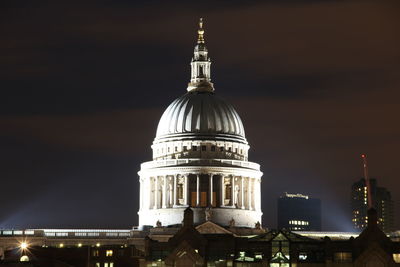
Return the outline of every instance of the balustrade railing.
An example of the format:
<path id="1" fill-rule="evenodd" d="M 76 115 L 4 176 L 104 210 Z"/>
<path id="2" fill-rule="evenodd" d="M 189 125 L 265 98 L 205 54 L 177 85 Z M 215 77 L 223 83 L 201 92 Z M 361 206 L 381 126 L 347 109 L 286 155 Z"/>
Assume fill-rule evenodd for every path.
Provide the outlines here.
<path id="1" fill-rule="evenodd" d="M 145 162 L 141 164 L 141 169 L 148 169 L 161 167 L 176 166 L 194 165 L 199 166 L 227 166 L 240 167 L 252 169 L 260 171 L 260 166 L 259 164 L 247 161 L 243 161 L 226 159 L 168 159 L 166 160 L 160 160 Z"/>

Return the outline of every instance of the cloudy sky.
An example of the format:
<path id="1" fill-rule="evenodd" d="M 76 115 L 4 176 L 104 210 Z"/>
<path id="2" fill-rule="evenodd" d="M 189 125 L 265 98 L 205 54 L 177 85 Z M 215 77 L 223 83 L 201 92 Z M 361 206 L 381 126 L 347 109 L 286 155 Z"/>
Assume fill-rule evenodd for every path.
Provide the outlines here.
<path id="1" fill-rule="evenodd" d="M 398 154 L 400 150 L 399 100 L 400 96 L 400 5 L 398 1 L 338 0 L 202 1 L 163 1 L 95 0 L 87 1 L 21 1 L 0 7 L 0 164 L 1 194 L 0 227 L 130 227 L 137 224 L 138 196 L 138 172 L 141 162 L 151 160 L 151 145 L 161 113 L 173 100 L 186 92 L 199 17 L 204 17 L 206 32 L 205 37 L 212 61 L 212 78 L 218 95 L 231 102 L 241 115 L 251 147 L 250 160 L 260 163 L 264 172 L 262 188 L 263 225 L 276 228 L 276 198 L 285 191 L 303 193 L 322 200 L 324 230 L 351 230 L 350 211 L 350 186 L 363 175 L 360 154 L 366 153 L 369 159 L 370 175 L 378 178 L 378 184 L 391 190 L 397 211 L 400 216 L 400 199 Z M 400 227 L 400 217 L 396 217 L 396 227 Z"/>

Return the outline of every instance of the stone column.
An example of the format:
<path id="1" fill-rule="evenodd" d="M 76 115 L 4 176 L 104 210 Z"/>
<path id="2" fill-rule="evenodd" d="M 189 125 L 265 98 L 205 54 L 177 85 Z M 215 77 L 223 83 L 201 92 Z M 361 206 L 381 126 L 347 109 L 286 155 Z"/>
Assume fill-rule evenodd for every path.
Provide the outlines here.
<path id="1" fill-rule="evenodd" d="M 254 205 L 255 205 L 257 211 L 260 211 L 261 209 L 261 201 L 260 197 L 261 189 L 261 180 L 262 179 L 259 178 L 255 179 L 255 184 L 256 182 L 255 189 L 254 188 L 255 192 L 254 194 L 255 196 L 255 201 L 256 201 Z"/>
<path id="2" fill-rule="evenodd" d="M 248 193 L 247 191 L 248 199 L 248 209 L 251 210 L 252 210 L 252 201 L 251 186 L 251 179 L 252 178 L 248 177 Z"/>
<path id="3" fill-rule="evenodd" d="M 177 192 L 177 176 L 175 173 L 174 177 L 173 186 L 173 206 L 176 206 Z"/>
<path id="4" fill-rule="evenodd" d="M 162 201 L 162 208 L 166 208 L 167 206 L 167 178 L 168 177 L 164 176 L 163 190 L 162 195 L 163 193 L 162 198 L 163 196 Z"/>
<path id="5" fill-rule="evenodd" d="M 241 176 L 241 209 L 245 209 L 244 203 L 245 205 L 244 195 L 245 197 L 244 192 L 244 178 L 245 177 Z"/>
<path id="6" fill-rule="evenodd" d="M 200 179 L 199 174 L 196 174 L 196 206 L 199 206 L 200 204 Z"/>
<path id="7" fill-rule="evenodd" d="M 142 210 L 143 206 L 143 184 L 142 179 L 139 175 L 139 210 Z"/>
<path id="8" fill-rule="evenodd" d="M 151 205 L 152 198 L 151 200 L 152 195 L 151 197 L 152 182 L 151 177 L 147 177 L 146 183 L 147 183 L 145 194 L 147 203 L 146 204 L 146 209 L 150 209 L 152 208 Z"/>
<path id="9" fill-rule="evenodd" d="M 225 192 L 224 177 L 221 173 L 220 176 L 220 191 L 221 201 L 220 206 L 223 207 L 225 206 Z"/>
<path id="10" fill-rule="evenodd" d="M 173 205 L 173 183 L 171 186 L 171 181 L 173 181 L 170 176 L 168 179 L 168 187 L 167 192 L 168 190 L 167 205 L 168 207 L 172 207 Z"/>
<path id="11" fill-rule="evenodd" d="M 141 211 L 144 207 L 145 203 L 145 187 L 146 183 L 144 182 L 147 180 L 140 178 L 140 209 Z"/>
<path id="12" fill-rule="evenodd" d="M 234 177 L 235 176 L 231 175 L 231 206 L 234 207 L 235 207 L 235 190 L 234 181 Z"/>
<path id="13" fill-rule="evenodd" d="M 140 180 L 140 210 L 142 210 L 144 205 L 144 188 L 145 182 L 140 176 L 139 182 Z"/>
<path id="14" fill-rule="evenodd" d="M 210 199 L 209 197 L 210 201 L 210 206 L 212 206 L 213 200 L 213 174 L 211 173 L 209 177 L 209 183 Z"/>
<path id="15" fill-rule="evenodd" d="M 157 201 L 158 203 L 158 176 L 155 176 L 154 179 L 155 179 L 154 186 L 154 205 L 153 209 L 157 209 L 158 205 Z"/>
<path id="16" fill-rule="evenodd" d="M 143 180 L 142 184 L 141 182 L 141 187 L 143 184 L 142 195 L 143 200 L 142 203 L 142 209 L 144 208 L 145 210 L 149 209 L 149 195 L 150 191 L 148 187 L 148 177 L 145 177 Z"/>
<path id="17" fill-rule="evenodd" d="M 189 185 L 188 182 L 188 175 L 185 175 L 184 178 L 185 183 L 184 194 L 184 201 L 185 205 L 189 205 L 188 196 Z"/>

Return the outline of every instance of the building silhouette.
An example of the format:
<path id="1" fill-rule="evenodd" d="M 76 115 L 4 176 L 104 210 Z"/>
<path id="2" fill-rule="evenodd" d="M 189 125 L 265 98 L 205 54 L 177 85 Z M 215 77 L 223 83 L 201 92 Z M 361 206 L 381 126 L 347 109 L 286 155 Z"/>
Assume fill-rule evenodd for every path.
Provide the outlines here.
<path id="1" fill-rule="evenodd" d="M 298 194 L 291 194 L 285 193 L 284 195 L 278 198 L 278 208 L 277 210 L 278 214 L 277 218 L 278 222 L 278 229 L 286 229 L 292 231 L 321 231 L 321 203 L 320 199 L 312 198 L 306 195 Z"/>
<path id="2" fill-rule="evenodd" d="M 376 179 L 370 179 L 371 194 L 372 202 L 372 207 L 376 209 L 378 218 L 378 225 L 384 232 L 388 233 L 394 231 L 394 206 L 393 202 L 391 198 L 391 193 L 387 189 L 383 187 L 378 187 Z M 368 210 L 367 191 L 366 182 L 364 178 L 363 178 L 353 184 L 351 188 L 351 202 L 352 222 L 355 229 L 359 231 L 364 229 L 366 227 L 368 218 L 367 212 Z"/>

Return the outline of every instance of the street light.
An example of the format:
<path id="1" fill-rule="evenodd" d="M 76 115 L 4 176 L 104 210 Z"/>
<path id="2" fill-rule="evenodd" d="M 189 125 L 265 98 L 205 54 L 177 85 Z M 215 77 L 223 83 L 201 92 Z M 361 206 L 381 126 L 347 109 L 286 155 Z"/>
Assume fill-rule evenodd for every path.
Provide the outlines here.
<path id="1" fill-rule="evenodd" d="M 28 243 L 26 242 L 22 242 L 20 243 L 20 247 L 22 250 L 26 250 L 28 247 Z"/>

